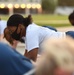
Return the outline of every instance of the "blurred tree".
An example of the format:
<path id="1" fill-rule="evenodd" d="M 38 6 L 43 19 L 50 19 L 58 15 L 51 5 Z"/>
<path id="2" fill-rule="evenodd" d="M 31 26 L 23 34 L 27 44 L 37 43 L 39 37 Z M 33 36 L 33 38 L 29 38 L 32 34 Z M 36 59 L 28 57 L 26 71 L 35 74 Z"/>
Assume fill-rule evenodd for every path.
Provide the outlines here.
<path id="1" fill-rule="evenodd" d="M 42 7 L 43 13 L 54 13 L 54 11 L 58 3 L 58 0 L 42 0 Z"/>
<path id="2" fill-rule="evenodd" d="M 74 0 L 58 0 L 58 5 L 61 6 L 74 6 Z"/>

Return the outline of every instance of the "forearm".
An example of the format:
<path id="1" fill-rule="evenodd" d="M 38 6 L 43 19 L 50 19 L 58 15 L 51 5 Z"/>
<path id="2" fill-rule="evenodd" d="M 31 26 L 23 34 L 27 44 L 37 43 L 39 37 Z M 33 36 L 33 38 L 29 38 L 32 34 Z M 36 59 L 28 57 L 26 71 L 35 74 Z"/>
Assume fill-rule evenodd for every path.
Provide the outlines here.
<path id="1" fill-rule="evenodd" d="M 15 42 L 14 40 L 12 45 L 11 43 L 12 48 L 15 48 L 16 49 L 18 43 L 19 42 L 15 40 Z"/>
<path id="2" fill-rule="evenodd" d="M 38 48 L 36 48 L 28 52 L 27 51 L 26 49 L 24 55 L 25 56 L 34 61 L 36 61 L 37 58 Z"/>

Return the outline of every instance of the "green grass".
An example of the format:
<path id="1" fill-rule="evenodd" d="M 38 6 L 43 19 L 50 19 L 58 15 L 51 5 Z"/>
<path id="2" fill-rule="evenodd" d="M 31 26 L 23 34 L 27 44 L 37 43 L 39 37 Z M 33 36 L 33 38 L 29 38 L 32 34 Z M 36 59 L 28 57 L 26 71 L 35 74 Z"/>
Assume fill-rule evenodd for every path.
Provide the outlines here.
<path id="1" fill-rule="evenodd" d="M 33 15 L 33 19 L 36 24 L 41 25 L 46 25 L 50 26 L 48 25 L 55 27 L 60 27 L 67 26 L 71 26 L 71 25 L 68 20 L 68 16 L 58 15 Z M 64 21 L 60 23 L 59 22 L 59 21 Z M 54 21 L 56 22 L 53 22 Z"/>
<path id="2" fill-rule="evenodd" d="M 32 15 L 33 19 L 34 22 L 39 25 L 47 25 L 50 26 L 48 25 L 55 27 L 67 26 L 71 26 L 68 20 L 68 16 L 58 15 L 52 15 L 44 14 L 42 15 Z M 0 16 L 3 20 L 7 20 L 9 16 L 7 15 L 0 15 Z M 22 15 L 25 17 L 26 17 L 26 15 Z M 61 23 L 61 21 L 62 21 L 62 22 Z"/>
<path id="3" fill-rule="evenodd" d="M 0 15 L 0 16 L 2 20 L 6 20 L 10 17 L 7 15 Z"/>
<path id="4" fill-rule="evenodd" d="M 38 24 L 37 22 L 37 25 L 43 26 L 43 25 L 55 27 L 67 27 L 72 25 L 68 24 Z"/>
<path id="5" fill-rule="evenodd" d="M 56 15 L 33 15 L 33 19 L 38 20 L 67 20 L 68 18 L 68 16 Z"/>

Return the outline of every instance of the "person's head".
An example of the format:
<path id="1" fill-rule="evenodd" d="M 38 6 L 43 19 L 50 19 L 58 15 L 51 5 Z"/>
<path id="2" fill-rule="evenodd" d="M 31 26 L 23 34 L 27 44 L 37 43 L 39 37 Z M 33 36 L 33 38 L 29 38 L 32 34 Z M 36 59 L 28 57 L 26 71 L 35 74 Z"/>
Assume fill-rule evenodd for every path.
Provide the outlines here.
<path id="1" fill-rule="evenodd" d="M 36 68 L 37 68 L 36 75 L 72 75 L 72 74 L 74 71 L 74 58 L 73 60 L 74 56 L 74 45 L 73 47 L 74 40 L 70 38 L 66 38 L 68 39 L 49 39 L 43 43 L 45 44 L 42 45 L 43 52 L 44 51 L 39 60 L 41 61 L 38 61 Z"/>
<path id="2" fill-rule="evenodd" d="M 2 38 L 5 38 L 9 43 L 9 44 L 13 45 L 15 40 L 14 40 L 10 34 L 10 32 L 7 27 L 6 29 L 5 27 L 4 32 L 4 37 Z M 22 39 L 19 39 L 21 40 L 17 40 L 20 41 L 21 43 L 25 43 L 26 42 Z"/>
<path id="3" fill-rule="evenodd" d="M 7 22 L 7 27 L 9 30 L 11 34 L 11 37 L 16 40 L 20 40 L 24 35 L 25 37 L 26 31 L 26 27 L 33 22 L 32 21 L 31 15 L 27 16 L 29 17 L 24 18 L 22 15 L 18 14 L 14 14 L 10 16 Z"/>
<path id="4" fill-rule="evenodd" d="M 68 18 L 71 24 L 74 26 L 74 10 L 69 16 Z"/>

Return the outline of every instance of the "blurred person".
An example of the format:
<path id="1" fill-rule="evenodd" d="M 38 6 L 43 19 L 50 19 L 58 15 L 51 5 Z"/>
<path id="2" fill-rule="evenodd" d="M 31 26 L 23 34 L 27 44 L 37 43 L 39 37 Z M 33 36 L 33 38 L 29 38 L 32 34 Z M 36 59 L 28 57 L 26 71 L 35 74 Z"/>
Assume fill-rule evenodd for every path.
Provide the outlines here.
<path id="1" fill-rule="evenodd" d="M 36 66 L 36 74 L 34 75 L 73 75 L 74 71 L 74 48 L 73 43 L 74 45 L 74 39 L 70 38 L 65 38 L 67 39 L 48 39 L 48 40 L 44 42 L 43 46 L 42 46 L 44 50 L 44 53 L 41 55 L 40 60 L 40 62 L 39 60 Z"/>
<path id="2" fill-rule="evenodd" d="M 16 48 L 17 46 L 17 42 L 16 40 L 11 37 L 10 32 L 6 27 L 4 30 L 4 37 L 2 38 L 5 38 L 13 48 Z M 57 29 L 50 26 L 42 26 L 48 28 L 52 30 L 57 31 Z M 19 41 L 18 39 L 19 42 L 24 43 L 26 42 L 22 39 L 20 39 Z"/>
<path id="3" fill-rule="evenodd" d="M 4 40 L 3 39 L 3 37 L 4 33 L 3 33 L 5 28 L 6 28 L 7 23 L 6 25 L 7 21 L 3 20 L 2 21 L 0 17 L 0 41 Z"/>
<path id="4" fill-rule="evenodd" d="M 27 16 L 29 17 L 24 18 L 22 15 L 18 14 L 14 14 L 10 16 L 7 22 L 7 28 L 10 33 L 9 33 L 13 39 L 17 40 L 24 39 L 26 46 L 26 50 L 24 55 L 34 61 L 36 61 L 38 53 L 40 55 L 43 51 L 41 48 L 42 43 L 47 39 L 50 38 L 66 38 L 66 35 L 71 37 L 74 38 L 74 35 L 70 35 L 68 30 L 68 32 L 61 32 L 57 31 L 57 32 L 47 28 L 40 26 L 39 26 L 34 23 L 33 22 L 31 15 Z M 73 32 L 74 34 L 74 31 Z"/>
<path id="5" fill-rule="evenodd" d="M 74 11 L 68 16 L 69 21 L 73 27 L 74 25 Z"/>
<path id="6" fill-rule="evenodd" d="M 72 26 L 74 26 L 74 10 L 68 17 L 68 19 Z M 68 31 L 67 34 L 69 34 L 71 36 L 74 36 L 74 31 Z M 74 38 L 74 37 L 73 37 L 73 38 Z"/>
<path id="7" fill-rule="evenodd" d="M 4 30 L 4 37 L 9 43 L 12 47 L 16 49 L 18 43 L 15 39 L 12 38 L 10 34 L 10 30 L 9 32 L 7 29 L 6 27 Z M 57 31 L 57 29 L 53 27 L 44 25 L 43 27 L 45 27 L 52 30 Z M 26 42 L 22 39 L 21 39 L 17 41 L 19 41 L 19 42 L 24 43 Z"/>
<path id="8" fill-rule="evenodd" d="M 30 60 L 24 56 L 19 53 L 15 50 L 9 46 L 7 44 L 3 43 L 0 42 L 0 75 L 22 75 L 30 70 L 34 68 L 34 67 Z"/>

